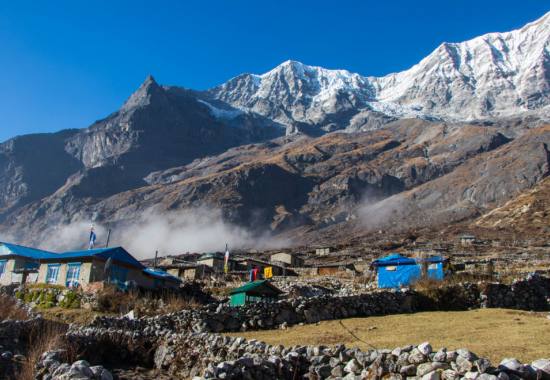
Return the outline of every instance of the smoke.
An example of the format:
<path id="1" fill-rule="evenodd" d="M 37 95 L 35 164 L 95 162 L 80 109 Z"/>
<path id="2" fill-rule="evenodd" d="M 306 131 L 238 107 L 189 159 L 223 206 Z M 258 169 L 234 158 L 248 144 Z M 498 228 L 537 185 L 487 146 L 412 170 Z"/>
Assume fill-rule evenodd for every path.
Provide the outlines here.
<path id="1" fill-rule="evenodd" d="M 120 222 L 113 226 L 109 246 L 122 246 L 138 259 L 152 258 L 157 250 L 161 256 L 169 254 L 179 254 L 191 252 L 223 251 L 227 242 L 231 249 L 264 249 L 277 248 L 289 245 L 290 241 L 275 237 L 268 233 L 256 234 L 245 228 L 224 222 L 221 211 L 203 208 L 189 209 L 180 211 L 162 212 L 158 211 L 153 208 L 143 212 L 137 220 L 126 222 Z M 55 228 L 54 234 L 40 245 L 45 249 L 56 251 L 63 251 L 87 248 L 90 228 L 90 222 L 77 222 Z M 94 228 L 97 236 L 96 247 L 103 247 L 106 242 L 109 227 L 99 223 L 94 223 Z"/>

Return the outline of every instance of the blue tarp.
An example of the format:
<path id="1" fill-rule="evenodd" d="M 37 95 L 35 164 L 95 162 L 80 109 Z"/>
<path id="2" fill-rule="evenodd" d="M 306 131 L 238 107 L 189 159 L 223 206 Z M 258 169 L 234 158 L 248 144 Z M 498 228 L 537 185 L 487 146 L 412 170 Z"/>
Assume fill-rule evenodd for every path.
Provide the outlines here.
<path id="1" fill-rule="evenodd" d="M 428 278 L 440 280 L 444 279 L 443 266 L 443 258 L 436 256 L 424 259 L 414 259 L 405 257 L 398 254 L 393 254 L 386 257 L 374 261 L 373 266 L 377 269 L 378 288 L 398 288 L 404 286 L 409 286 L 421 277 L 422 271 L 422 262 L 428 262 L 428 267 L 427 274 Z"/>
<path id="2" fill-rule="evenodd" d="M 152 276 L 159 279 L 180 282 L 182 281 L 178 278 L 162 270 L 153 268 L 144 268 L 143 272 Z"/>
<path id="3" fill-rule="evenodd" d="M 372 265 L 376 267 L 384 266 L 407 265 L 413 265 L 417 263 L 414 259 L 405 257 L 399 254 L 394 253 L 387 256 L 383 258 L 375 260 Z"/>

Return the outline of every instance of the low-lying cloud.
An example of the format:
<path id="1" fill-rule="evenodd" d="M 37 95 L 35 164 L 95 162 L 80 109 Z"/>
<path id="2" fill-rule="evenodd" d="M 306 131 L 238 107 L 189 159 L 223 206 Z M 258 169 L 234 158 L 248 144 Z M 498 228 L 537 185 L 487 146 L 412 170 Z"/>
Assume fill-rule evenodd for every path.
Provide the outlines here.
<path id="1" fill-rule="evenodd" d="M 288 240 L 276 238 L 267 232 L 262 234 L 254 233 L 246 228 L 229 223 L 224 220 L 220 211 L 210 209 L 201 208 L 178 211 L 162 212 L 152 209 L 143 212 L 137 220 L 118 222 L 111 226 L 111 235 L 109 246 L 122 246 L 135 256 L 141 259 L 154 257 L 156 250 L 161 257 L 170 254 L 179 254 L 190 252 L 224 251 L 226 242 L 231 249 L 263 249 L 283 247 L 291 244 Z M 56 227 L 40 247 L 55 251 L 63 251 L 88 248 L 88 244 L 91 222 L 77 222 Z M 109 227 L 104 224 L 95 222 L 94 227 L 97 236 L 96 247 L 105 247 Z"/>

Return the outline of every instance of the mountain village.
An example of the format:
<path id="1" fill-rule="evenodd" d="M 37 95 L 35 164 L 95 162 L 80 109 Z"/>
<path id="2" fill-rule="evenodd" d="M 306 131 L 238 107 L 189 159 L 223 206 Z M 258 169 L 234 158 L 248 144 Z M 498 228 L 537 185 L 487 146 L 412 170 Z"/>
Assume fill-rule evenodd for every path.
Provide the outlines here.
<path id="1" fill-rule="evenodd" d="M 120 108 L 86 128 L 18 136 L 0 144 L 0 380 L 167 380 L 172 379 L 279 380 L 550 380 L 550 12 L 510 32 L 489 33 L 463 42 L 443 43 L 410 69 L 377 77 L 311 66 L 290 59 L 263 74 L 242 74 L 205 91 L 159 84 L 150 74 Z"/>

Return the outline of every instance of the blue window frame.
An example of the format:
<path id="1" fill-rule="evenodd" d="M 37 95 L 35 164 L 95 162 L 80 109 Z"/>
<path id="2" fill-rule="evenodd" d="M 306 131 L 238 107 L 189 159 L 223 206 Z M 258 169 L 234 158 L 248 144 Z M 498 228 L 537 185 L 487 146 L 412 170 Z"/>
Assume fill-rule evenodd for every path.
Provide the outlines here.
<path id="1" fill-rule="evenodd" d="M 58 273 L 59 275 L 60 264 L 49 264 L 47 268 L 46 279 L 46 283 L 51 284 L 53 284 L 57 283 Z"/>
<path id="2" fill-rule="evenodd" d="M 67 265 L 66 286 L 69 287 L 74 287 L 78 286 L 79 282 L 79 277 L 80 273 L 81 263 L 68 263 Z"/>
<path id="3" fill-rule="evenodd" d="M 112 265 L 110 269 L 110 274 L 109 278 L 110 282 L 117 284 L 123 284 L 127 279 L 128 269 L 117 265 Z"/>
<path id="4" fill-rule="evenodd" d="M 0 260 L 0 276 L 2 276 L 5 271 L 7 263 L 7 260 Z"/>

